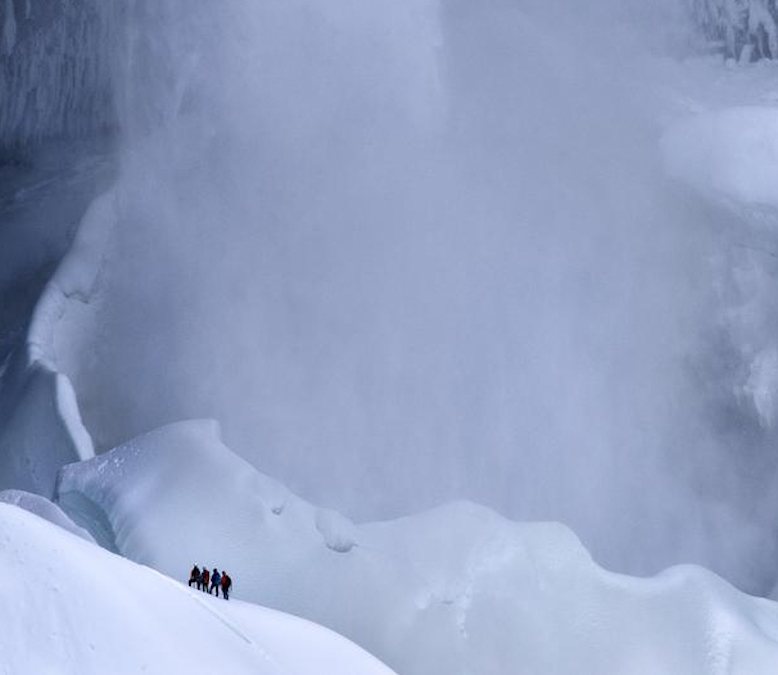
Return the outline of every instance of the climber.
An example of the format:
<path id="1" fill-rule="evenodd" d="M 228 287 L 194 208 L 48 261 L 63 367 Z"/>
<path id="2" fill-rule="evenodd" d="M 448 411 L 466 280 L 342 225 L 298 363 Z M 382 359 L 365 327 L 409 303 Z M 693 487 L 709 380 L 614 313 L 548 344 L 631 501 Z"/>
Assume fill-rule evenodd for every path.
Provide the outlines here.
<path id="1" fill-rule="evenodd" d="M 221 584 L 223 596 L 225 600 L 229 600 L 229 593 L 232 583 L 230 576 L 224 571 L 222 571 L 221 578 Z"/>
<path id="2" fill-rule="evenodd" d="M 208 591 L 209 582 L 210 578 L 210 573 L 208 569 L 204 567 L 203 569 L 201 581 L 202 583 L 202 591 Z"/>
<path id="3" fill-rule="evenodd" d="M 198 590 L 200 589 L 200 583 L 201 575 L 199 567 L 195 564 L 190 572 L 190 576 L 188 584 L 190 588 L 195 582 Z"/>
<path id="4" fill-rule="evenodd" d="M 219 588 L 221 577 L 219 573 L 217 568 L 214 568 L 213 573 L 211 576 L 211 585 L 209 591 L 209 595 L 215 590 L 216 597 L 220 596 L 219 595 Z"/>

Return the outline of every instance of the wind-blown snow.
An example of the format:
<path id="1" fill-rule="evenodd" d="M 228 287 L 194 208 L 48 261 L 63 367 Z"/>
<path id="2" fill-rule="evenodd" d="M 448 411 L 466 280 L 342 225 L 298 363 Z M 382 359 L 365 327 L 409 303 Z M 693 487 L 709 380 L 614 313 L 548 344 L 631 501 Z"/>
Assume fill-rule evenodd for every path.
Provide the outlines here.
<path id="1" fill-rule="evenodd" d="M 20 508 L 0 502 L 0 567 L 4 571 L 0 589 L 0 665 L 3 673 L 18 675 L 108 675 L 138 674 L 241 675 L 392 675 L 390 670 L 340 636 L 301 619 L 238 602 L 218 600 L 105 551 Z"/>
<path id="2" fill-rule="evenodd" d="M 62 469 L 57 498 L 75 520 L 87 525 L 97 512 L 109 523 L 117 551 L 174 577 L 185 577 L 193 561 L 227 570 L 236 581 L 235 596 L 308 617 L 350 637 L 404 675 L 451 675 L 532 672 L 577 675 L 611 673 L 626 675 L 694 673 L 700 675 L 766 675 L 774 673 L 778 652 L 778 605 L 744 595 L 702 568 L 680 567 L 645 581 L 607 573 L 596 566 L 573 534 L 559 524 L 515 524 L 487 509 L 463 502 L 399 521 L 354 526 L 308 504 L 252 468 L 220 443 L 215 423 L 191 422 L 172 425 L 135 439 L 104 455 Z"/>
<path id="3" fill-rule="evenodd" d="M 573 527 L 597 558 L 613 569 L 644 573 L 681 561 L 703 562 L 749 590 L 764 592 L 776 578 L 761 522 L 754 522 L 754 490 L 741 480 L 742 445 L 762 432 L 750 414 L 750 399 L 724 401 L 733 416 L 712 415 L 702 402 L 727 355 L 708 355 L 718 347 L 718 306 L 704 306 L 716 277 L 703 254 L 718 246 L 703 217 L 666 180 L 658 160 L 656 111 L 668 107 L 631 29 L 622 30 L 608 9 L 620 3 L 405 1 L 256 3 L 162 0 L 131 5 L 119 60 L 121 138 L 120 221 L 104 280 L 105 302 L 89 341 L 77 345 L 84 366 L 66 370 L 80 396 L 82 416 L 100 451 L 174 419 L 209 416 L 220 419 L 231 447 L 309 497 L 359 520 L 401 514 L 465 496 L 518 519 L 556 519 Z M 635 521 L 646 523 L 642 537 L 634 538 Z M 636 58 L 614 58 L 624 45 Z"/>
<path id="4" fill-rule="evenodd" d="M 671 175 L 690 184 L 702 192 L 750 205 L 769 205 L 778 207 L 778 108 L 752 106 L 707 112 L 682 120 L 671 127 L 664 136 L 663 143 L 666 164 Z"/>
<path id="5" fill-rule="evenodd" d="M 731 389 L 735 401 L 745 404 L 765 432 L 774 431 L 778 413 L 778 344 L 776 340 L 778 317 L 774 300 L 778 287 L 774 260 L 778 252 L 774 237 L 778 229 L 778 108 L 773 105 L 751 105 L 704 111 L 682 118 L 671 125 L 661 140 L 667 172 L 675 180 L 691 187 L 704 200 L 715 207 L 724 207 L 730 231 L 725 233 L 739 253 L 717 263 L 724 268 L 728 284 L 717 291 L 729 304 L 720 321 L 739 363 Z M 758 80 L 754 73 L 746 71 L 748 89 L 758 92 L 774 81 L 767 69 Z M 775 99 L 775 89 L 761 91 L 761 99 Z M 773 446 L 772 439 L 767 439 L 768 448 Z"/>

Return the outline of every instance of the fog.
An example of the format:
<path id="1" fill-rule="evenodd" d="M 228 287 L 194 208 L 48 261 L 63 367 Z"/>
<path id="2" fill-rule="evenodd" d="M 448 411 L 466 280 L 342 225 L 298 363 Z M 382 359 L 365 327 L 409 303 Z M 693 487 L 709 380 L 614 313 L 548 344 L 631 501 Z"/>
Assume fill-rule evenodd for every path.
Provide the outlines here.
<path id="1" fill-rule="evenodd" d="M 668 109 L 647 56 L 673 49 L 683 28 L 673 12 L 634 12 L 624 4 L 441 0 L 364 1 L 216 2 L 136 2 L 120 16 L 126 29 L 112 56 L 122 146 L 119 191 L 122 219 L 105 271 L 103 301 L 79 362 L 69 365 L 89 429 L 102 450 L 163 423 L 186 417 L 217 417 L 228 446 L 305 497 L 363 520 L 397 516 L 460 497 L 484 503 L 515 519 L 562 520 L 574 529 L 598 560 L 615 569 L 645 574 L 675 562 L 702 561 L 752 591 L 769 587 L 774 518 L 766 509 L 773 461 L 759 423 L 729 400 L 732 374 L 720 365 L 731 354 L 721 335 L 722 296 L 711 289 L 728 283 L 728 244 L 722 232 L 724 217 L 664 178 L 659 152 L 660 122 Z"/>

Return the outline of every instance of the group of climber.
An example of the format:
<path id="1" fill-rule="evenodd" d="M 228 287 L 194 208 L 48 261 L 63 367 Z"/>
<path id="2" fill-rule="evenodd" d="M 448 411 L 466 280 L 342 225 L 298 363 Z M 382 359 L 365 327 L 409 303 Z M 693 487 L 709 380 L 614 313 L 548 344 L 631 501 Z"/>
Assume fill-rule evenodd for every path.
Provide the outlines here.
<path id="1" fill-rule="evenodd" d="M 219 597 L 219 589 L 221 588 L 224 599 L 228 601 L 230 592 L 232 585 L 232 580 L 228 574 L 224 571 L 220 573 L 216 567 L 211 573 L 205 566 L 202 570 L 195 564 L 190 572 L 189 587 L 195 584 L 197 589 L 213 595 L 214 589 L 216 597 Z"/>

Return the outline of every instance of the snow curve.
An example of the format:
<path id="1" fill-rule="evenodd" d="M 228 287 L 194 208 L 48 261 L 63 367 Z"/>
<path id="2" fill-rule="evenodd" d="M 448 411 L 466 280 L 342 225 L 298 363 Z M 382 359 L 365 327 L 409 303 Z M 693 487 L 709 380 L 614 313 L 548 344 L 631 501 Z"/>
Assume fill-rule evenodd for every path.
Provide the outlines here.
<path id="1" fill-rule="evenodd" d="M 703 568 L 677 567 L 649 580 L 611 574 L 598 567 L 571 531 L 554 523 L 522 524 L 509 521 L 490 510 L 464 501 L 396 521 L 356 526 L 313 507 L 256 470 L 221 444 L 216 423 L 198 421 L 174 424 L 138 437 L 106 454 L 61 469 L 57 499 L 63 504 L 78 494 L 100 509 L 116 534 L 116 548 L 122 555 L 174 577 L 184 577 L 192 561 L 226 570 L 235 581 L 235 596 L 320 622 L 351 639 L 405 675 L 456 675 L 516 672 L 551 672 L 561 675 L 616 673 L 627 675 L 694 673 L 701 675 L 771 675 L 778 658 L 778 604 L 747 596 Z"/>
<path id="2" fill-rule="evenodd" d="M 209 675 L 226 672 L 232 675 L 393 675 L 385 666 L 338 635 L 304 620 L 238 602 L 227 602 L 178 584 L 154 571 L 105 551 L 24 510 L 0 502 L 0 565 L 4 571 L 0 589 L 0 645 L 3 674 L 57 673 L 63 675 L 122 675 L 131 673 Z"/>

